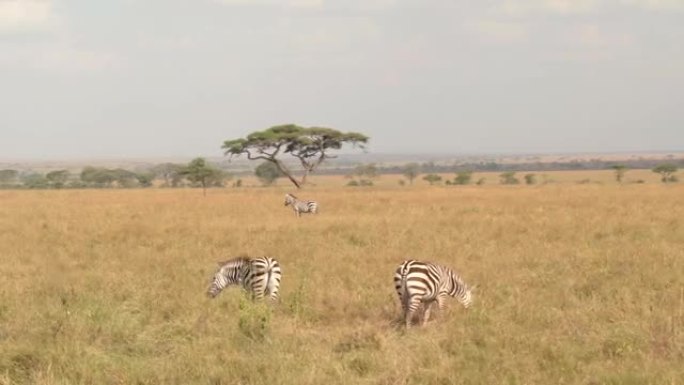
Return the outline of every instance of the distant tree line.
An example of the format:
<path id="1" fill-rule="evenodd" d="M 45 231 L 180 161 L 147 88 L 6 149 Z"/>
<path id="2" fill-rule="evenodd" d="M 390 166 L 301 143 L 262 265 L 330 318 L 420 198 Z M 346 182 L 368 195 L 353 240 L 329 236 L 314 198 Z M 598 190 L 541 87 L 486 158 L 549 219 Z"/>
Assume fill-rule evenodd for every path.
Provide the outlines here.
<path id="1" fill-rule="evenodd" d="M 684 168 L 684 159 L 640 159 L 622 160 L 618 162 L 598 159 L 592 159 L 584 161 L 575 160 L 567 162 L 536 162 L 514 163 L 480 162 L 464 162 L 449 164 L 435 164 L 434 162 L 412 163 L 404 165 L 381 166 L 375 165 L 379 174 L 393 174 L 406 175 L 408 165 L 412 166 L 410 173 L 416 175 L 412 178 L 406 177 L 410 180 L 416 179 L 418 173 L 414 170 L 419 170 L 423 174 L 440 174 L 465 171 L 474 172 L 535 172 L 558 171 L 587 170 L 600 170 L 613 169 L 618 164 L 627 169 L 653 169 L 662 165 L 670 165 L 675 167 Z M 335 175 L 345 175 L 349 174 L 349 168 L 330 168 L 318 171 L 322 174 Z"/>
<path id="2" fill-rule="evenodd" d="M 452 185 L 485 184 L 485 178 L 472 181 L 473 172 L 493 172 L 500 171 L 499 183 L 509 185 L 524 183 L 530 185 L 538 183 L 537 175 L 530 171 L 579 170 L 605 169 L 614 171 L 616 181 L 621 183 L 628 170 L 650 165 L 652 171 L 659 174 L 663 183 L 670 183 L 679 181 L 676 173 L 680 166 L 684 167 L 684 159 L 664 163 L 660 160 L 646 160 L 624 161 L 619 163 L 604 161 L 591 161 L 588 165 L 574 161 L 567 163 L 532 163 L 510 164 L 484 163 L 465 163 L 453 165 L 437 165 L 431 162 L 423 163 L 413 163 L 388 167 L 379 166 L 374 163 L 358 165 L 350 169 L 327 169 L 321 173 L 330 175 L 343 174 L 349 179 L 347 186 L 372 186 L 377 178 L 383 174 L 399 174 L 405 177 L 407 181 L 401 180 L 400 184 L 413 184 L 418 177 L 432 185 L 441 183 Z M 101 167 L 86 166 L 79 172 L 73 173 L 68 170 L 54 170 L 44 173 L 31 171 L 21 172 L 11 169 L 0 169 L 0 188 L 52 189 L 75 188 L 140 188 L 157 187 L 166 188 L 193 187 L 202 188 L 205 194 L 207 188 L 223 187 L 237 175 L 209 163 L 203 158 L 195 158 L 187 164 L 169 163 L 158 164 L 139 171 L 132 171 L 119 168 L 112 169 Z M 265 161 L 257 166 L 254 173 L 264 186 L 269 186 L 275 183 L 278 178 L 287 177 L 274 162 Z M 455 178 L 442 181 L 440 174 L 455 173 Z M 232 184 L 233 188 L 242 186 L 242 180 L 237 178 Z M 516 172 L 527 171 L 522 180 L 517 177 Z"/>
<path id="3" fill-rule="evenodd" d="M 53 189 L 76 188 L 146 188 L 154 186 L 163 187 L 197 187 L 205 190 L 211 187 L 223 187 L 227 181 L 232 179 L 233 175 L 208 163 L 202 158 L 195 158 L 187 164 L 164 163 L 138 172 L 117 168 L 112 169 L 101 167 L 86 166 L 78 173 L 73 173 L 68 170 L 54 170 L 46 173 L 34 172 L 21 172 L 9 169 L 0 170 L 0 188 Z"/>
<path id="4" fill-rule="evenodd" d="M 662 183 L 671 183 L 678 182 L 678 178 L 676 174 L 678 167 L 672 163 L 661 163 L 652 168 L 651 171 L 660 175 Z M 472 179 L 473 171 L 468 170 L 455 171 L 455 178 L 443 181 L 447 185 L 467 185 L 472 183 Z M 403 166 L 400 170 L 402 175 L 408 180 L 409 184 L 413 184 L 413 180 L 420 175 L 422 170 L 421 166 L 415 163 L 410 163 Z M 504 171 L 499 174 L 499 183 L 503 185 L 514 185 L 521 184 L 521 180 L 516 175 L 517 171 Z M 628 167 L 622 164 L 613 164 L 609 169 L 613 170 L 615 174 L 615 178 L 618 183 L 622 183 L 625 174 L 629 171 Z M 428 172 L 421 178 L 431 185 L 440 184 L 444 178 L 440 175 L 433 172 Z M 533 185 L 538 183 L 537 174 L 533 173 L 527 173 L 523 175 L 524 184 Z M 485 183 L 485 178 L 480 178 L 474 184 L 481 185 Z M 542 174 L 543 179 L 542 183 L 548 183 L 547 175 Z M 400 180 L 399 185 L 406 185 L 406 181 Z M 590 183 L 588 179 L 579 182 L 582 183 Z M 643 183 L 642 179 L 635 183 Z M 357 169 L 363 167 L 358 165 Z M 428 166 L 428 170 L 432 169 Z"/>

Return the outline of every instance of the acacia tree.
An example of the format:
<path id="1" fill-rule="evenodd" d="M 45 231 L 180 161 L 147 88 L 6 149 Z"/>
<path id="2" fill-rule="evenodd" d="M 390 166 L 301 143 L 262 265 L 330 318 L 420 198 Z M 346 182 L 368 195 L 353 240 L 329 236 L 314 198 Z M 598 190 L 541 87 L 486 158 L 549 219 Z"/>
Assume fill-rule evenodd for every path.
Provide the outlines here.
<path id="1" fill-rule="evenodd" d="M 661 175 L 661 181 L 664 183 L 672 182 L 676 182 L 677 180 L 676 176 L 674 175 L 678 169 L 676 165 L 672 164 L 661 164 L 652 169 L 652 171 Z"/>
<path id="2" fill-rule="evenodd" d="M 438 182 L 442 180 L 442 177 L 436 174 L 427 174 L 429 175 L 425 175 L 422 179 L 426 181 L 431 185 L 433 185 Z"/>
<path id="3" fill-rule="evenodd" d="M 181 173 L 184 168 L 184 165 L 171 163 L 162 163 L 164 164 L 159 164 L 153 167 L 151 170 L 155 177 L 161 178 L 164 182 L 163 181 L 162 187 L 178 187 L 183 177 Z"/>
<path id="4" fill-rule="evenodd" d="M 200 185 L 203 189 L 203 195 L 206 195 L 206 188 L 216 179 L 218 174 L 220 174 L 220 170 L 217 169 L 206 163 L 205 158 L 195 158 L 182 170 L 181 174 L 185 176 L 192 183 Z"/>
<path id="5" fill-rule="evenodd" d="M 417 163 L 409 163 L 404 166 L 401 171 L 403 176 L 407 178 L 408 179 L 410 184 L 412 185 L 415 178 L 419 175 L 420 171 L 420 165 Z"/>
<path id="6" fill-rule="evenodd" d="M 626 166 L 621 164 L 617 164 L 610 167 L 615 171 L 615 177 L 617 182 L 620 183 L 622 182 L 624 175 L 628 170 Z"/>
<path id="7" fill-rule="evenodd" d="M 345 133 L 334 129 L 321 127 L 303 127 L 291 124 L 270 127 L 262 131 L 253 132 L 244 138 L 229 140 L 225 141 L 221 148 L 225 150 L 225 155 L 235 157 L 245 154 L 249 160 L 264 160 L 272 163 L 298 188 L 305 184 L 308 175 L 327 159 L 336 157 L 328 153 L 332 150 L 340 150 L 344 144 L 350 144 L 355 147 L 364 148 L 364 144 L 368 142 L 368 137 L 362 134 L 353 132 Z M 278 156 L 288 154 L 298 159 L 304 171 L 301 179 L 297 180 L 293 174 Z"/>
<path id="8" fill-rule="evenodd" d="M 19 174 L 17 170 L 7 169 L 3 170 L 0 170 L 0 184 L 3 184 L 12 182 L 16 180 Z"/>
<path id="9" fill-rule="evenodd" d="M 284 176 L 274 163 L 264 161 L 258 166 L 256 168 L 254 172 L 257 177 L 262 183 L 265 186 L 269 186 L 273 184 L 279 177 Z"/>
<path id="10" fill-rule="evenodd" d="M 62 188 L 69 178 L 70 174 L 68 170 L 57 170 L 46 173 L 46 178 L 51 185 L 56 188 Z"/>

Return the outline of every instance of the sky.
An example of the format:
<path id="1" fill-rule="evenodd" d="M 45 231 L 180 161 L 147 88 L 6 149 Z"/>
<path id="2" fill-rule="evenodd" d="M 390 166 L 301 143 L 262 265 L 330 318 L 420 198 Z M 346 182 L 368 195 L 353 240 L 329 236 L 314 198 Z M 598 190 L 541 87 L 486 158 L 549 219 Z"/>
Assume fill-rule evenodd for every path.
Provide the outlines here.
<path id="1" fill-rule="evenodd" d="M 221 143 L 278 124 L 292 123 L 366 133 L 371 138 L 370 153 L 438 153 L 449 154 L 664 151 L 684 150 L 684 0 L 281 0 L 0 0 L 0 159 L 43 159 L 222 156 Z"/>

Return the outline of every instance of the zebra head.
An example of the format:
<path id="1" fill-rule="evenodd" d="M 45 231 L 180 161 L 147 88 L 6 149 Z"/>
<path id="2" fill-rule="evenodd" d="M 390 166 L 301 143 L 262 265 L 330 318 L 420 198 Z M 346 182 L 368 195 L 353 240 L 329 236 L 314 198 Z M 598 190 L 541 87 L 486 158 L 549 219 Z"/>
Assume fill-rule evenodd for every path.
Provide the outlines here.
<path id="1" fill-rule="evenodd" d="M 228 281 L 226 277 L 222 273 L 220 269 L 214 276 L 210 285 L 207 291 L 207 295 L 211 298 L 215 297 L 228 285 Z"/>
<path id="2" fill-rule="evenodd" d="M 215 274 L 207 291 L 207 295 L 211 298 L 215 297 L 226 287 L 232 284 L 241 284 L 245 275 L 249 268 L 249 259 L 245 257 L 241 257 L 223 262 L 219 262 L 219 269 Z"/>
<path id="3" fill-rule="evenodd" d="M 453 272 L 454 271 L 449 271 L 450 277 L 450 287 L 449 294 L 457 299 L 466 309 L 470 307 L 473 301 L 473 292 L 476 286 L 470 287 L 464 283 L 461 277 Z"/>
<path id="4" fill-rule="evenodd" d="M 475 288 L 475 287 L 470 288 L 466 287 L 465 288 L 464 293 L 458 297 L 459 302 L 467 309 L 472 305 L 473 299 L 473 292 Z"/>
<path id="5" fill-rule="evenodd" d="M 285 195 L 285 198 L 284 205 L 287 206 L 294 203 L 297 198 L 293 195 L 288 193 L 288 194 Z"/>

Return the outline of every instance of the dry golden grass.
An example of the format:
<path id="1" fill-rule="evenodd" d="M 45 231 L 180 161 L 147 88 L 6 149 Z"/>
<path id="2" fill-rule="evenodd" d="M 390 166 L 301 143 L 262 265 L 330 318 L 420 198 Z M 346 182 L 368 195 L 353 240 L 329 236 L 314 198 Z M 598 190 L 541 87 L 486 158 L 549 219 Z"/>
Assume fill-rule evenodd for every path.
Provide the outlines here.
<path id="1" fill-rule="evenodd" d="M 321 202 L 321 214 L 297 219 L 281 200 L 288 187 L 209 190 L 205 198 L 199 190 L 0 191 L 0 384 L 589 384 L 684 384 L 684 185 L 551 184 L 536 186 L 398 187 L 395 183 L 373 188 L 341 188 L 346 179 L 317 178 L 317 185 L 298 194 Z M 437 261 L 452 267 L 479 288 L 472 308 L 465 312 L 455 300 L 426 327 L 405 332 L 394 325 L 400 312 L 392 282 L 393 269 L 406 257 Z M 273 309 L 244 300 L 238 289 L 228 290 L 212 301 L 204 295 L 216 261 L 241 253 L 276 256 L 283 266 L 282 302 Z"/>

